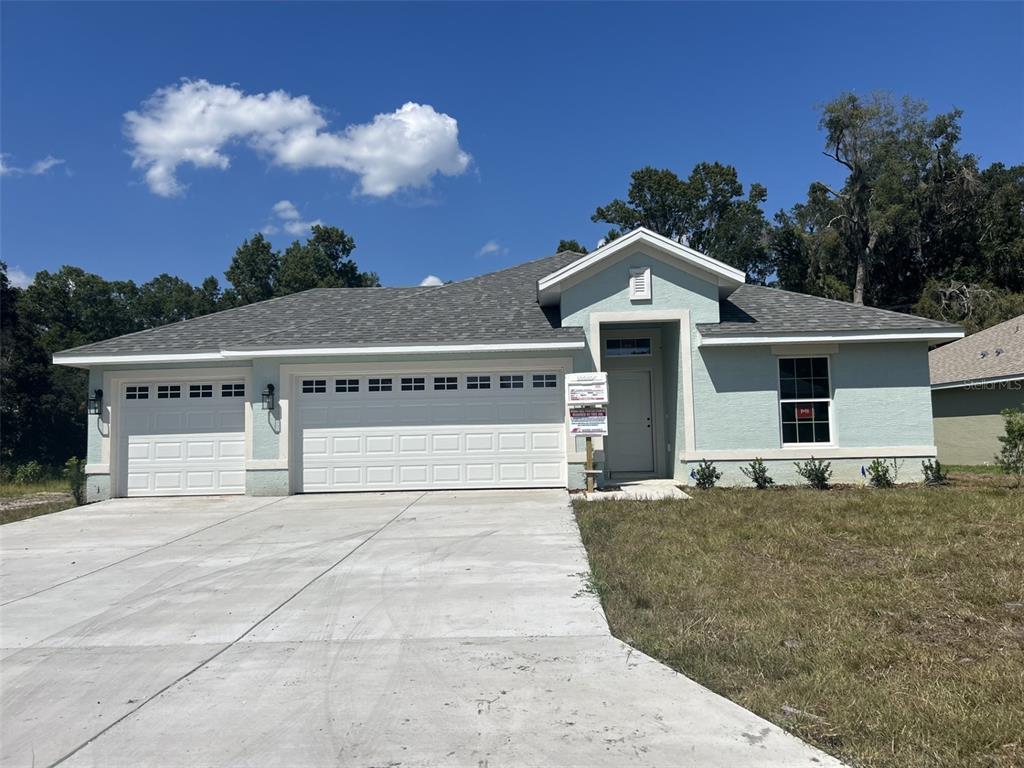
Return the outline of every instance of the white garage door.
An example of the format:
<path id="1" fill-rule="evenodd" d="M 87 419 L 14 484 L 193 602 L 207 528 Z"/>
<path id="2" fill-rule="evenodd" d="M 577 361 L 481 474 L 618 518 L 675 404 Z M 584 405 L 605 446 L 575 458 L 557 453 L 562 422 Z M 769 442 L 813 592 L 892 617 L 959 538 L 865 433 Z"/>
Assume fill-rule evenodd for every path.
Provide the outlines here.
<path id="1" fill-rule="evenodd" d="M 121 480 L 121 494 L 129 496 L 239 494 L 245 491 L 244 458 L 244 428 L 245 384 L 240 381 L 206 381 L 178 383 L 149 383 L 127 384 L 121 393 L 122 427 L 122 467 L 128 467 Z"/>
<path id="2" fill-rule="evenodd" d="M 567 484 L 562 376 L 549 370 L 468 373 L 457 372 L 360 376 L 304 376 L 296 381 L 298 434 L 301 440 L 301 487 L 304 492 L 362 490 L 515 487 L 558 487 Z"/>

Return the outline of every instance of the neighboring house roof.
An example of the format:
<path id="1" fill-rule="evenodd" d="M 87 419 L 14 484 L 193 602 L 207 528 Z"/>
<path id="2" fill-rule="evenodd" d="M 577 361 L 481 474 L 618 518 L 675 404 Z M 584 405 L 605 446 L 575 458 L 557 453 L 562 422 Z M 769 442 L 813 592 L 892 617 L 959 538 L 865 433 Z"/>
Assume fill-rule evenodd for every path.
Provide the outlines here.
<path id="1" fill-rule="evenodd" d="M 822 340 L 920 337 L 924 339 L 960 338 L 963 330 L 955 325 L 912 315 L 792 292 L 770 287 L 746 284 L 736 289 L 730 296 L 720 301 L 720 323 L 698 323 L 702 346 L 729 345 L 739 343 L 763 343 L 769 340 L 779 342 L 798 338 L 805 341 L 819 336 Z"/>
<path id="2" fill-rule="evenodd" d="M 932 388 L 945 388 L 983 382 L 1007 381 L 1024 378 L 1024 314 L 1012 319 L 978 332 L 953 343 L 932 350 L 929 355 Z"/>
<path id="3" fill-rule="evenodd" d="M 413 345 L 446 345 L 525 344 L 582 347 L 584 338 L 582 328 L 561 328 L 558 311 L 540 307 L 536 299 L 536 279 L 579 258 L 579 254 L 567 252 L 460 282 L 431 287 L 314 289 L 66 350 L 55 355 L 55 362 L 73 364 L 106 357 L 179 356 L 211 360 L 234 356 L 252 357 L 254 352 L 276 350 L 301 350 L 304 355 L 343 347 L 359 349 Z"/>

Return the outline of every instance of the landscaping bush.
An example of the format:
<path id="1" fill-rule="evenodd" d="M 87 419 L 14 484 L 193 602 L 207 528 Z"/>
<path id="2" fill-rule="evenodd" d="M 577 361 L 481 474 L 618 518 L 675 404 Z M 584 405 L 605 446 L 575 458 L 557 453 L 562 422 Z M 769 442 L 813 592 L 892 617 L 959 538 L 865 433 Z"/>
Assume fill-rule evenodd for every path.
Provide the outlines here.
<path id="1" fill-rule="evenodd" d="M 894 487 L 898 478 L 898 464 L 894 458 L 891 462 L 880 459 L 874 459 L 867 468 L 866 473 L 868 477 L 870 485 L 876 488 L 880 488 L 885 489 Z"/>
<path id="2" fill-rule="evenodd" d="M 42 482 L 46 477 L 46 469 L 38 462 L 33 460 L 18 466 L 14 474 L 14 483 L 21 485 L 27 485 Z"/>
<path id="3" fill-rule="evenodd" d="M 1016 477 L 1017 488 L 1019 488 L 1024 480 L 1024 412 L 1017 409 L 1006 409 L 1001 412 L 1004 419 L 1004 434 L 998 438 L 1003 445 L 999 453 L 995 458 L 996 462 L 1005 473 Z"/>
<path id="4" fill-rule="evenodd" d="M 85 461 L 76 457 L 71 457 L 65 464 L 64 473 L 64 477 L 68 482 L 73 496 L 77 505 L 81 505 L 85 503 L 85 487 L 86 480 L 85 469 Z"/>
<path id="5" fill-rule="evenodd" d="M 943 469 L 938 459 L 933 462 L 929 460 L 922 462 L 922 472 L 924 476 L 924 484 L 930 486 L 945 485 L 949 482 L 947 474 Z"/>
<path id="6" fill-rule="evenodd" d="M 810 459 L 802 463 L 798 462 L 794 462 L 797 471 L 805 480 L 810 487 L 819 490 L 828 490 L 832 472 L 830 462 L 824 462 L 820 460 L 815 460 L 813 456 Z"/>
<path id="7" fill-rule="evenodd" d="M 695 481 L 696 487 L 702 490 L 712 489 L 717 482 L 722 477 L 722 473 L 714 467 L 714 463 L 706 460 L 701 460 L 697 468 L 691 471 L 691 476 Z"/>
<path id="8" fill-rule="evenodd" d="M 762 490 L 767 489 L 775 484 L 773 479 L 768 474 L 767 468 L 762 459 L 758 457 L 751 462 L 748 467 L 741 468 L 741 472 L 749 479 L 753 482 L 758 490 Z"/>

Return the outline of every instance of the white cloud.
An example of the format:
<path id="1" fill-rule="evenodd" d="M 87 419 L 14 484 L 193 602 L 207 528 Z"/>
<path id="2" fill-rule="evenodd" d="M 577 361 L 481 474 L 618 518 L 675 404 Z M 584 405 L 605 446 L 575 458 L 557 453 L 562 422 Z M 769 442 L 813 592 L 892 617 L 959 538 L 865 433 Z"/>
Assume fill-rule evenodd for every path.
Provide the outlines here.
<path id="1" fill-rule="evenodd" d="M 184 190 L 175 173 L 182 163 L 201 168 L 228 169 L 231 160 L 224 151 L 229 145 L 242 142 L 270 159 L 272 163 L 292 168 L 337 168 L 359 175 L 361 194 L 384 198 L 400 189 L 427 187 L 435 174 L 459 175 L 468 168 L 471 157 L 458 146 L 458 121 L 428 105 L 408 102 L 394 112 L 376 115 L 370 123 L 350 125 L 340 132 L 329 132 L 320 108 L 305 96 L 292 96 L 283 90 L 249 95 L 234 86 L 212 84 L 205 80 L 183 80 L 180 84 L 158 89 L 139 109 L 125 114 L 125 132 L 132 144 L 133 167 L 142 169 L 151 191 L 162 196 L 181 195 Z"/>
<path id="2" fill-rule="evenodd" d="M 66 163 L 63 159 L 48 155 L 44 158 L 33 163 L 27 167 L 20 167 L 9 165 L 8 160 L 11 157 L 7 153 L 0 155 L 0 175 L 18 176 L 21 175 L 31 175 L 36 176 L 46 174 L 51 168 Z"/>
<path id="3" fill-rule="evenodd" d="M 305 221 L 294 204 L 287 200 L 281 200 L 272 207 L 272 218 L 277 220 L 268 222 L 262 229 L 263 233 L 269 235 L 282 231 L 295 236 L 308 235 L 313 225 L 323 225 L 323 221 L 319 219 Z"/>
<path id="4" fill-rule="evenodd" d="M 488 240 L 477 252 L 477 257 L 484 257 L 492 255 L 503 255 L 509 250 L 494 240 Z"/>
<path id="5" fill-rule="evenodd" d="M 443 285 L 443 281 L 438 277 L 434 275 L 430 274 L 425 277 L 420 281 L 419 286 L 436 286 Z"/>
<path id="6" fill-rule="evenodd" d="M 34 281 L 33 277 L 17 266 L 8 269 L 7 274 L 9 281 L 14 287 L 21 288 L 27 288 Z"/>

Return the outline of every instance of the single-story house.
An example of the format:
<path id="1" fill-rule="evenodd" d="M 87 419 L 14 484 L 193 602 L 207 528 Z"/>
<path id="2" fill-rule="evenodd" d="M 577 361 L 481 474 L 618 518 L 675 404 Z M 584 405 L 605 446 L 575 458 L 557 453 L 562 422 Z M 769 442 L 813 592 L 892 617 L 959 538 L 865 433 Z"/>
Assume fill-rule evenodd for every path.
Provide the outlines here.
<path id="1" fill-rule="evenodd" d="M 1024 314 L 952 343 L 936 348 L 929 353 L 935 438 L 940 461 L 954 464 L 991 464 L 1001 447 L 998 437 L 1005 431 L 1001 411 L 1010 408 L 1024 409 Z"/>
<path id="2" fill-rule="evenodd" d="M 646 229 L 638 229 L 586 255 L 566 252 L 456 283 L 436 287 L 315 289 L 56 353 L 55 363 L 89 369 L 88 497 L 242 493 L 270 495 L 330 491 L 583 486 L 586 440 L 569 434 L 563 379 L 568 372 L 607 371 L 609 379 L 609 436 L 594 439 L 596 462 L 605 482 L 658 476 L 686 483 L 697 461 L 709 458 L 723 470 L 725 483 L 747 483 L 739 469 L 757 456 L 765 460 L 778 482 L 798 482 L 792 462 L 814 456 L 832 462 L 836 480 L 858 481 L 861 467 L 875 457 L 905 459 L 907 477 L 919 476 L 921 460 L 934 457 L 928 346 L 964 335 L 959 327 L 927 319 L 747 284 L 743 272 Z"/>

